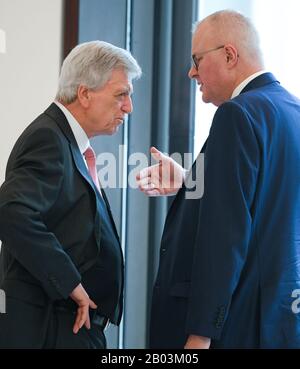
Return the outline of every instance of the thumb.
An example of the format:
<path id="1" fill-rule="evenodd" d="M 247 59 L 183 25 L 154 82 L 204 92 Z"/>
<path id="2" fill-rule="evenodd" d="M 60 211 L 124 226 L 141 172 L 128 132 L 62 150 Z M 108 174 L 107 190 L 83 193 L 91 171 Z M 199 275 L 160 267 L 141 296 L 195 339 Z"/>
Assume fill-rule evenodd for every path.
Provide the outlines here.
<path id="1" fill-rule="evenodd" d="M 162 154 L 159 150 L 154 147 L 151 147 L 150 152 L 152 157 L 157 161 L 163 160 L 162 159 Z"/>
<path id="2" fill-rule="evenodd" d="M 89 303 L 90 308 L 95 309 L 97 308 L 97 306 L 91 299 Z"/>

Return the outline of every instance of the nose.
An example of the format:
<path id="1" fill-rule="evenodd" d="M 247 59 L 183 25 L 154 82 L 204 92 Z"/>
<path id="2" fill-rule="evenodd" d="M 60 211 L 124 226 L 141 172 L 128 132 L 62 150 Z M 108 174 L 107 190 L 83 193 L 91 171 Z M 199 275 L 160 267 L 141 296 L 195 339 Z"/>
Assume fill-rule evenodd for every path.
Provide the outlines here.
<path id="1" fill-rule="evenodd" d="M 198 73 L 194 65 L 192 65 L 188 73 L 189 78 L 191 79 L 196 78 L 196 77 L 198 74 Z"/>
<path id="2" fill-rule="evenodd" d="M 122 109 L 126 114 L 130 114 L 133 110 L 133 106 L 131 97 L 129 96 L 127 96 L 122 107 Z"/>

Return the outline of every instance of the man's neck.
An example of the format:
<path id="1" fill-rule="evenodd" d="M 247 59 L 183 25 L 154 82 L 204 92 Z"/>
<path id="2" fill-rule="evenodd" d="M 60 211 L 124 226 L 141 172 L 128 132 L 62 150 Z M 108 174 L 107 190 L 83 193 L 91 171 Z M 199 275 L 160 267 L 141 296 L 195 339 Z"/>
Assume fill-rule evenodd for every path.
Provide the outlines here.
<path id="1" fill-rule="evenodd" d="M 241 83 L 254 74 L 264 70 L 264 65 L 263 65 L 260 63 L 255 63 L 257 64 L 249 65 L 241 64 L 238 69 L 237 72 L 233 90 L 241 84 Z"/>
<path id="2" fill-rule="evenodd" d="M 265 70 L 260 70 L 248 75 L 247 76 L 247 77 L 242 80 L 241 81 L 234 89 L 231 96 L 231 99 L 239 95 L 246 86 L 254 79 L 260 75 L 266 72 Z"/>
<path id="3" fill-rule="evenodd" d="M 78 104 L 79 104 L 77 100 L 73 101 L 75 102 L 69 103 L 70 104 L 58 100 L 60 104 L 61 104 L 71 113 L 78 123 L 82 128 L 85 132 L 89 138 L 90 138 L 89 134 L 86 131 L 84 121 L 85 123 L 85 118 L 84 114 L 80 108 Z"/>

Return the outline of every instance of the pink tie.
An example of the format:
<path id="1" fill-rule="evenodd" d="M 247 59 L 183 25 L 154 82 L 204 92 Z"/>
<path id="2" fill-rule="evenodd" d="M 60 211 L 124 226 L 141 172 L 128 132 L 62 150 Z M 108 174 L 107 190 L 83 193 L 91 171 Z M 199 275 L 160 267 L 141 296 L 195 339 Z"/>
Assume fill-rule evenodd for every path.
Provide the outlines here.
<path id="1" fill-rule="evenodd" d="M 94 150 L 89 146 L 85 152 L 84 153 L 89 172 L 93 180 L 93 181 L 100 193 L 101 194 L 99 183 L 99 180 L 97 175 L 96 164 L 96 156 Z"/>

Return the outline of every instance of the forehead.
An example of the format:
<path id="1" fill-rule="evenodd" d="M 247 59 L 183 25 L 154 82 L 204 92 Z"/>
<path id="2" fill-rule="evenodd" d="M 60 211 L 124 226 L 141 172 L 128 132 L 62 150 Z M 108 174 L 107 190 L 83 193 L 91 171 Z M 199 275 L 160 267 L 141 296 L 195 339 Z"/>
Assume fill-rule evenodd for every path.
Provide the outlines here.
<path id="1" fill-rule="evenodd" d="M 117 89 L 127 89 L 131 91 L 132 89 L 132 82 L 127 73 L 123 70 L 117 69 L 118 70 L 113 70 L 113 71 L 110 78 L 104 86 L 104 88 Z"/>
<path id="2" fill-rule="evenodd" d="M 192 52 L 193 54 L 197 52 L 199 52 L 208 47 L 213 47 L 215 38 L 214 33 L 212 29 L 209 25 L 208 22 L 202 22 L 197 28 L 193 36 L 192 41 Z"/>

